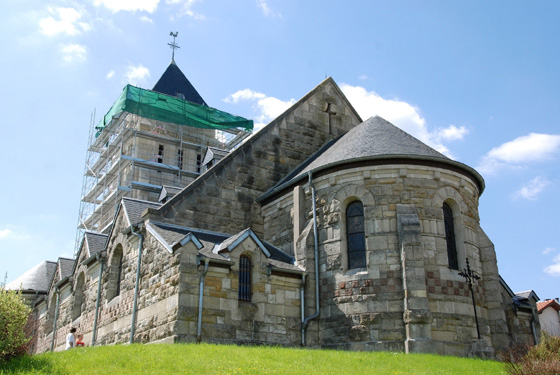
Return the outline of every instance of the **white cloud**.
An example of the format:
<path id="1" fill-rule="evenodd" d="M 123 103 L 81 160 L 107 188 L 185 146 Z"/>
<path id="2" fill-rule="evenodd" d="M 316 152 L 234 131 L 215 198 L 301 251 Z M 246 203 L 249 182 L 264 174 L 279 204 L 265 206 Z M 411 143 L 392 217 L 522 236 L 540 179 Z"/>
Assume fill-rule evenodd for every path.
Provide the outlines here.
<path id="1" fill-rule="evenodd" d="M 9 229 L 2 229 L 4 230 L 0 230 L 0 239 L 5 238 L 6 238 L 12 234 L 13 232 Z"/>
<path id="2" fill-rule="evenodd" d="M 520 188 L 517 192 L 513 193 L 515 198 L 522 198 L 530 200 L 534 200 L 545 188 L 551 184 L 551 182 L 543 177 L 538 176 L 533 179 Z"/>
<path id="3" fill-rule="evenodd" d="M 194 19 L 200 20 L 204 20 L 205 16 L 199 13 L 197 13 L 192 10 L 193 6 L 198 0 L 166 0 L 167 5 L 168 4 L 182 4 L 181 11 L 179 12 L 179 16 L 188 16 Z"/>
<path id="4" fill-rule="evenodd" d="M 553 259 L 553 261 L 554 263 L 544 268 L 544 272 L 549 274 L 553 276 L 560 276 L 560 254 Z"/>
<path id="5" fill-rule="evenodd" d="M 81 33 L 81 31 L 87 31 L 91 28 L 89 24 L 78 21 L 83 16 L 79 11 L 73 8 L 58 8 L 54 9 L 49 7 L 48 9 L 51 14 L 58 15 L 59 20 L 55 20 L 55 18 L 51 16 L 43 18 L 39 20 L 39 26 L 41 33 L 49 36 L 53 36 L 58 34 L 77 35 Z"/>
<path id="6" fill-rule="evenodd" d="M 153 23 L 153 20 L 150 18 L 144 15 L 140 17 L 140 20 L 147 23 Z"/>
<path id="7" fill-rule="evenodd" d="M 148 77 L 150 76 L 150 73 L 148 69 L 141 64 L 137 66 L 128 66 L 127 71 L 125 74 L 125 79 L 126 77 L 127 83 L 134 85 L 138 85 Z"/>
<path id="8" fill-rule="evenodd" d="M 442 140 L 449 141 L 462 139 L 469 131 L 464 127 L 458 127 L 452 124 L 446 128 L 439 128 L 434 131 L 429 131 L 426 125 L 425 119 L 421 116 L 419 108 L 398 99 L 386 99 L 372 91 L 368 91 L 364 88 L 359 86 L 353 86 L 343 83 L 340 87 L 356 110 L 364 120 L 376 115 L 381 117 L 392 123 L 425 143 L 448 156 L 452 157 L 448 148 L 441 143 Z"/>
<path id="9" fill-rule="evenodd" d="M 546 255 L 556 250 L 554 249 L 556 248 L 548 247 L 546 248 L 542 251 L 542 254 Z"/>
<path id="10" fill-rule="evenodd" d="M 560 152 L 560 135 L 531 133 L 528 135 L 522 136 L 494 148 L 483 157 L 481 164 L 477 169 L 489 173 L 494 173 L 497 169 L 505 167 L 522 167 L 529 163 L 546 161 L 552 159 L 556 153 Z"/>
<path id="11" fill-rule="evenodd" d="M 452 124 L 447 127 L 442 129 L 438 131 L 438 135 L 440 139 L 449 140 L 447 141 L 459 140 L 463 139 L 466 134 L 468 134 L 468 130 L 464 126 L 458 127 Z"/>
<path id="12" fill-rule="evenodd" d="M 248 101 L 253 102 L 253 109 L 256 113 L 255 120 L 255 131 L 259 130 L 269 122 L 277 117 L 292 105 L 295 103 L 295 99 L 291 99 L 288 101 L 283 101 L 273 97 L 269 97 L 264 94 L 248 89 L 244 89 L 232 94 L 223 100 L 226 102 L 235 104 L 241 101 Z"/>
<path id="13" fill-rule="evenodd" d="M 121 11 L 145 11 L 149 13 L 155 12 L 159 3 L 159 0 L 95 0 L 94 3 L 95 6 L 103 6 L 115 13 Z"/>
<path id="14" fill-rule="evenodd" d="M 116 71 L 113 70 L 109 71 L 106 75 L 106 79 L 110 79 L 114 76 L 115 72 Z"/>
<path id="15" fill-rule="evenodd" d="M 281 17 L 281 14 L 279 13 L 273 12 L 271 8 L 269 6 L 266 0 L 256 0 L 257 6 L 261 9 L 262 13 L 266 16 L 272 16 Z"/>
<path id="16" fill-rule="evenodd" d="M 86 61 L 86 48 L 84 45 L 76 44 L 67 44 L 69 45 L 64 45 L 61 49 L 63 56 L 63 60 L 70 63 L 75 62 L 82 62 Z"/>

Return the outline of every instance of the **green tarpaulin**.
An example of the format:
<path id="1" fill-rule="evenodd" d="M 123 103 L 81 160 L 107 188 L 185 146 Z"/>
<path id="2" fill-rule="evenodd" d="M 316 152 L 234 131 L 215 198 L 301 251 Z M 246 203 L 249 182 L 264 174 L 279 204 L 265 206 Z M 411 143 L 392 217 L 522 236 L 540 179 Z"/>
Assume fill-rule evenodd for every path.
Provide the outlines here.
<path id="1" fill-rule="evenodd" d="M 193 103 L 179 98 L 156 92 L 139 88 L 128 84 L 124 89 L 121 95 L 96 127 L 98 136 L 110 122 L 113 117 L 123 112 L 133 113 L 143 117 L 165 122 L 192 127 L 218 130 L 234 128 L 243 128 L 247 131 L 253 130 L 253 121 L 237 116 L 209 107 Z"/>

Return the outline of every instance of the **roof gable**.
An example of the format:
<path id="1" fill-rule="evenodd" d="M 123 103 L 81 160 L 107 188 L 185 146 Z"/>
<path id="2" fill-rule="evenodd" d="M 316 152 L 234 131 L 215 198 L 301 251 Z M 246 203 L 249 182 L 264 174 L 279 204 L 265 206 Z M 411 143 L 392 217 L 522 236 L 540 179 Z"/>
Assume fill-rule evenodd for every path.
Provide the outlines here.
<path id="1" fill-rule="evenodd" d="M 278 128 L 285 124 L 286 120 L 300 109 L 310 107 L 309 102 L 314 98 L 319 98 L 324 102 L 335 101 L 334 98 L 340 103 L 338 107 L 357 124 L 362 121 L 359 115 L 343 93 L 333 79 L 329 77 L 322 82 L 275 119 L 258 132 L 249 137 L 246 141 L 234 150 L 225 155 L 213 168 L 215 174 L 204 173 L 187 186 L 180 192 L 166 202 L 159 208 L 150 213 L 154 215 L 163 215 L 172 211 L 174 206 L 186 198 L 201 185 L 214 178 L 216 174 L 220 173 L 220 167 L 227 168 L 226 165 L 233 164 L 238 161 L 244 164 L 245 153 L 256 147 L 261 142 L 265 143 L 274 134 L 278 134 Z M 326 112 L 326 108 L 313 108 L 318 112 Z M 330 135 L 334 138 L 340 134 L 340 130 L 336 136 Z"/>
<path id="2" fill-rule="evenodd" d="M 473 169 L 461 163 L 455 161 L 442 154 L 379 116 L 370 118 L 350 130 L 345 134 L 337 139 L 332 141 L 319 150 L 298 167 L 294 172 L 258 199 L 262 200 L 280 191 L 284 188 L 302 179 L 310 172 L 314 172 L 354 162 L 395 159 L 433 161 L 447 164 L 454 168 L 458 168 L 468 173 L 480 187 L 480 194 L 484 188 L 484 182 L 481 176 Z"/>
<path id="3" fill-rule="evenodd" d="M 560 305 L 556 300 L 552 299 L 541 302 L 538 302 L 537 305 L 538 312 L 541 313 L 547 308 L 551 308 L 557 311 L 558 312 L 560 312 Z"/>
<path id="4" fill-rule="evenodd" d="M 187 100 L 196 104 L 207 105 L 207 104 L 194 87 L 175 63 L 173 60 L 153 88 L 152 91 L 154 91 Z"/>

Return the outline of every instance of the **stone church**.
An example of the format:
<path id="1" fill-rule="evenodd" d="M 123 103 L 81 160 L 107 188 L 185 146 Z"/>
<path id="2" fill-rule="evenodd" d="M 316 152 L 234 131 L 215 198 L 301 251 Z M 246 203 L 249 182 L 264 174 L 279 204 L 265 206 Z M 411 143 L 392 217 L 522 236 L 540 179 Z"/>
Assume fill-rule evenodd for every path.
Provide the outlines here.
<path id="1" fill-rule="evenodd" d="M 213 113 L 173 61 L 160 81 L 174 86 L 170 92 L 156 86 L 141 95 L 159 94 L 158 101 L 179 103 L 182 108 L 174 118 L 163 116 L 162 112 L 116 107 L 104 119 L 95 136 L 102 137 L 119 124 L 136 134 L 142 124 L 159 124 L 128 147 L 124 135 L 117 159 L 132 162 L 121 169 L 125 172 L 141 166 L 152 171 L 137 173 L 129 191 L 139 188 L 139 195 L 119 195 L 106 222 L 84 230 L 75 259 L 45 261 L 8 285 L 20 289 L 33 307 L 34 327 L 30 351 L 34 353 L 63 349 L 65 337 L 72 326 L 84 335 L 87 346 L 126 343 L 189 343 L 258 344 L 370 351 L 386 351 L 493 357 L 515 343 L 538 343 L 540 333 L 535 292 L 514 293 L 500 276 L 494 246 L 480 226 L 478 203 L 486 183 L 477 171 L 434 150 L 382 118 L 361 119 L 333 79 L 328 78 L 258 132 L 227 149 L 213 135 L 222 113 L 215 122 L 198 120 L 189 112 Z M 191 171 L 183 165 L 183 145 L 196 145 Z M 157 156 L 155 163 L 128 153 L 141 145 Z M 166 126 L 182 133 L 180 140 L 165 141 L 160 130 Z M 159 162 L 166 153 L 178 158 L 179 168 Z"/>

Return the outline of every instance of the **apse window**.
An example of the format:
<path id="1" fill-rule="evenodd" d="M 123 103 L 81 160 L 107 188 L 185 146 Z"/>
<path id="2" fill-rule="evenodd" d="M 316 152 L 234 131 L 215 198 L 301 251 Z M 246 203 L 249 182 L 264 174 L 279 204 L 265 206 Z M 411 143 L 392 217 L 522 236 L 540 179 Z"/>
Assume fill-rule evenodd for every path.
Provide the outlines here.
<path id="1" fill-rule="evenodd" d="M 348 269 L 357 268 L 362 268 L 366 267 L 365 235 L 364 226 L 364 211 L 362 202 L 358 201 L 354 201 L 347 206 L 346 213 L 346 229 L 347 239 L 348 261 Z"/>
<path id="2" fill-rule="evenodd" d="M 458 256 L 456 243 L 455 232 L 455 226 L 454 221 L 453 212 L 451 208 L 447 203 L 443 203 L 443 211 L 445 231 L 445 235 L 447 248 L 448 260 L 448 265 L 450 269 L 459 270 L 458 260 Z"/>

